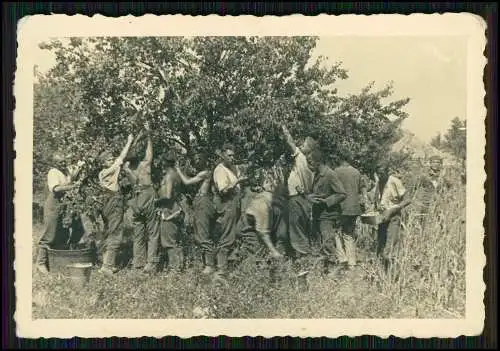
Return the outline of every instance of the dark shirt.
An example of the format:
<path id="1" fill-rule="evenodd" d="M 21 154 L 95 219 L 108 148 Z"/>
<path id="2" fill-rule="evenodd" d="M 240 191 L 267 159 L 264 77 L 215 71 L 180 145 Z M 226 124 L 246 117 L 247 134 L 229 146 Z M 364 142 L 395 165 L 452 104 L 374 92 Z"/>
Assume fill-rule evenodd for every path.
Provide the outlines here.
<path id="1" fill-rule="evenodd" d="M 357 169 L 349 165 L 344 166 L 339 166 L 334 170 L 341 182 L 346 193 L 346 198 L 341 204 L 342 214 L 348 216 L 356 216 L 362 214 L 361 203 L 362 175 Z"/>
<path id="2" fill-rule="evenodd" d="M 346 192 L 336 172 L 327 166 L 324 166 L 320 171 L 315 174 L 313 185 L 313 193 L 325 199 L 325 203 L 317 204 L 313 205 L 313 215 L 316 220 L 325 220 L 336 219 L 343 213 L 340 205 L 341 201 L 345 199 L 346 195 Z"/>

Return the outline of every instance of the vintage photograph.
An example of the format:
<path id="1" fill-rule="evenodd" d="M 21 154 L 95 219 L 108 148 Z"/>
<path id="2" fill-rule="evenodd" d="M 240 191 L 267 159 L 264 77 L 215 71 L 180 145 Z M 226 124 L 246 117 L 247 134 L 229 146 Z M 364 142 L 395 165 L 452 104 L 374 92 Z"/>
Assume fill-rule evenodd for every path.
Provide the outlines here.
<path id="1" fill-rule="evenodd" d="M 217 319 L 311 319 L 440 319 L 465 319 L 468 295 L 468 222 L 470 138 L 484 138 L 484 115 L 471 115 L 470 37 L 466 35 L 296 35 L 237 34 L 163 35 L 70 35 L 61 33 L 37 39 L 30 52 L 32 88 L 32 162 L 24 171 L 31 173 L 31 242 L 22 242 L 31 248 L 31 316 L 33 320 L 64 319 L 86 320 Z M 473 118 L 479 119 L 472 134 L 468 129 Z M 482 160 L 482 150 L 476 148 L 474 158 Z M 25 127 L 18 119 L 15 130 Z"/>

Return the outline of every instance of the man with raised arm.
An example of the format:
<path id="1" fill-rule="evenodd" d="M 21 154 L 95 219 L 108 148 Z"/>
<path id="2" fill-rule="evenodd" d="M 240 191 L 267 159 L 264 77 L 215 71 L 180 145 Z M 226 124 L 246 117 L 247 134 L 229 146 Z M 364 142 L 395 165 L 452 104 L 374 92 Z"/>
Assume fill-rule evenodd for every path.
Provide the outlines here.
<path id="1" fill-rule="evenodd" d="M 195 177 L 189 177 L 184 174 L 181 169 L 177 167 L 176 169 L 179 176 L 184 185 L 192 185 L 201 183 L 193 202 L 194 222 L 194 236 L 196 244 L 201 248 L 204 268 L 202 274 L 209 275 L 215 271 L 215 252 L 213 236 L 214 227 L 216 216 L 214 201 L 214 194 L 212 180 L 212 172 L 206 170 L 200 171 Z M 195 168 L 199 170 L 208 168 L 205 155 L 197 155 L 195 162 Z"/>
<path id="2" fill-rule="evenodd" d="M 246 179 L 246 177 L 240 177 L 239 173 L 234 163 L 234 149 L 232 145 L 225 144 L 221 154 L 222 161 L 217 166 L 214 170 L 213 176 L 216 192 L 215 198 L 216 212 L 215 243 L 216 265 L 217 265 L 216 278 L 224 278 L 226 274 L 229 253 L 235 241 L 238 221 L 239 221 L 241 208 L 240 198 L 240 183 Z"/>
<path id="3" fill-rule="evenodd" d="M 151 169 L 153 157 L 153 148 L 150 133 L 149 125 L 146 121 L 145 129 L 147 140 L 147 145 L 144 158 L 137 165 L 136 169 L 130 169 L 129 162 L 125 163 L 124 168 L 129 179 L 133 186 L 133 197 L 130 204 L 133 215 L 134 232 L 133 239 L 133 267 L 136 269 L 144 269 L 145 272 L 155 272 L 158 268 L 159 258 L 158 254 L 159 234 L 157 227 L 157 221 L 155 204 L 156 194 L 152 184 L 151 175 Z"/>
<path id="4" fill-rule="evenodd" d="M 126 144 L 118 157 L 114 159 L 112 154 L 108 151 L 103 152 L 100 157 L 104 167 L 99 174 L 99 183 L 102 189 L 105 197 L 103 206 L 100 212 L 104 223 L 104 233 L 105 247 L 103 257 L 103 264 L 100 271 L 105 274 L 113 274 L 117 272 L 116 261 L 116 256 L 122 241 L 122 225 L 125 209 L 125 201 L 119 185 L 119 175 L 124 161 L 128 154 L 131 145 L 133 141 L 133 135 L 130 133 Z"/>
<path id="5" fill-rule="evenodd" d="M 300 148 L 296 146 L 295 142 L 288 130 L 286 126 L 282 125 L 282 129 L 288 146 L 293 158 L 293 165 L 288 178 L 288 194 L 289 198 L 288 221 L 290 244 L 296 259 L 299 259 L 307 255 L 311 254 L 312 250 L 310 238 L 311 233 L 311 204 L 306 196 L 311 193 L 313 181 L 313 173 L 309 167 L 306 156 L 315 148 L 316 144 L 312 138 L 308 137 Z"/>

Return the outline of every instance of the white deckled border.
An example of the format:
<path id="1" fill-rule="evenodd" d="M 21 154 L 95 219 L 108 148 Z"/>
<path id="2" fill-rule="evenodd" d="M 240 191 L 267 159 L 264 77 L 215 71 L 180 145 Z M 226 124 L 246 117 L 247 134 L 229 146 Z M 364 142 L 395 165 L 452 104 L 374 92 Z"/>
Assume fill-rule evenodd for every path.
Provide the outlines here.
<path id="1" fill-rule="evenodd" d="M 483 71 L 487 61 L 483 54 L 486 43 L 486 24 L 482 18 L 471 14 L 456 14 L 370 15 L 344 15 L 338 16 L 324 15 L 309 17 L 301 15 L 256 17 L 252 16 L 190 16 L 176 15 L 160 16 L 152 15 L 109 18 L 99 15 L 92 16 L 40 15 L 22 18 L 18 25 L 18 53 L 14 92 L 16 100 L 14 119 L 16 133 L 15 148 L 17 155 L 15 162 L 15 259 L 17 305 L 15 316 L 18 336 L 27 338 L 48 337 L 106 337 L 115 336 L 128 337 L 176 335 L 180 337 L 225 335 L 230 336 L 272 336 L 330 337 L 367 335 L 409 337 L 450 337 L 479 335 L 483 331 L 485 314 L 483 271 L 486 261 L 483 248 L 485 204 L 484 200 L 486 174 L 484 169 L 485 131 L 485 117 Z M 221 36 L 250 35 L 283 36 L 303 35 L 326 36 L 464 36 L 468 38 L 467 145 L 467 268 L 466 273 L 467 283 L 466 319 L 397 319 L 383 319 L 250 320 L 31 320 L 32 297 L 31 276 L 32 229 L 31 225 L 33 124 L 33 69 L 37 44 L 51 37 L 90 36 L 173 36 Z"/>

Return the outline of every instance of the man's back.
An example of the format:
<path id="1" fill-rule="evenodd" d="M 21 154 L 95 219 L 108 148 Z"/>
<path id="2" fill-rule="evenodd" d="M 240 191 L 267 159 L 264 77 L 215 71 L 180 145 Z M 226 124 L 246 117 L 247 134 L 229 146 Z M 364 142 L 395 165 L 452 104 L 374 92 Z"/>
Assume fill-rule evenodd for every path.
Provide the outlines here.
<path id="1" fill-rule="evenodd" d="M 335 167 L 335 172 L 342 183 L 343 187 L 346 192 L 346 198 L 341 204 L 343 215 L 358 215 L 362 213 L 360 202 L 361 202 L 361 189 L 362 177 L 360 172 L 355 168 L 349 165 L 342 165 L 336 168 Z"/>

